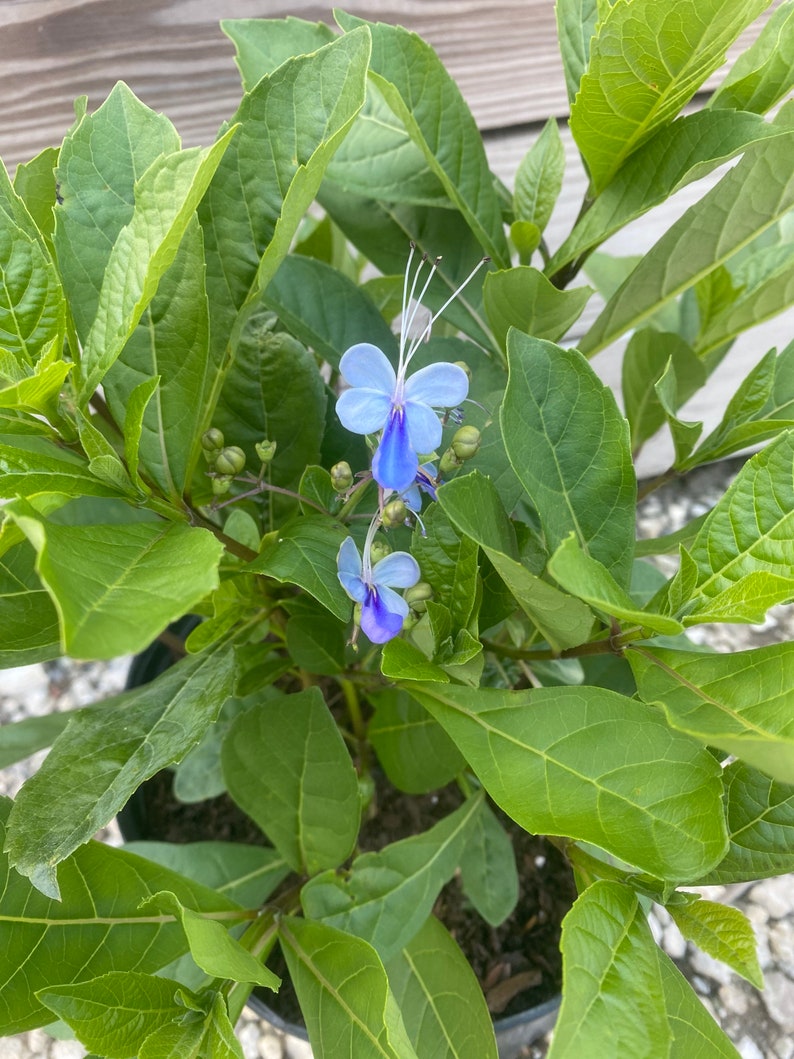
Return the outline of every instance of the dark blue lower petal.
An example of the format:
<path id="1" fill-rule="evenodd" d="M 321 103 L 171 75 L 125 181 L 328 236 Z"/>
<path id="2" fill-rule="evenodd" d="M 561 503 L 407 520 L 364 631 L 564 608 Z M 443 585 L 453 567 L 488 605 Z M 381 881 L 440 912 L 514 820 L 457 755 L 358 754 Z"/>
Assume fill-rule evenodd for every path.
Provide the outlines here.
<path id="1" fill-rule="evenodd" d="M 409 437 L 403 408 L 393 408 L 384 428 L 380 444 L 374 456 L 372 466 L 373 476 L 382 487 L 400 493 L 412 486 L 418 467 L 418 458 L 411 445 Z"/>
<path id="2" fill-rule="evenodd" d="M 394 637 L 400 632 L 404 620 L 402 615 L 389 610 L 380 597 L 376 589 L 370 588 L 367 593 L 367 597 L 362 605 L 361 620 L 361 629 L 373 643 L 385 643 Z"/>

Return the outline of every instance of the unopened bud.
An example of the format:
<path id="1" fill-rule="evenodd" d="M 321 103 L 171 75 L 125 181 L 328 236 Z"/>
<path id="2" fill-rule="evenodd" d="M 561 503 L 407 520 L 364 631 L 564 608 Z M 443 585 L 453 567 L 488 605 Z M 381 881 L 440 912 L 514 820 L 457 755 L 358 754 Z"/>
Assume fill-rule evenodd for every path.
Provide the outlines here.
<path id="1" fill-rule="evenodd" d="M 217 428 L 210 428 L 201 435 L 201 445 L 206 455 L 211 456 L 222 449 L 224 444 L 224 436 L 221 430 Z"/>
<path id="2" fill-rule="evenodd" d="M 255 443 L 255 450 L 257 455 L 263 464 L 267 464 L 271 462 L 275 454 L 277 446 L 277 442 L 264 439 L 263 441 Z"/>
<path id="3" fill-rule="evenodd" d="M 439 464 L 439 477 L 445 479 L 456 473 L 462 465 L 463 461 L 456 455 L 454 449 L 450 447 L 444 453 Z"/>
<path id="4" fill-rule="evenodd" d="M 479 430 L 472 426 L 463 426 L 457 431 L 453 437 L 451 447 L 456 457 L 460 460 L 466 460 L 475 456 L 479 450 L 481 439 L 481 434 Z"/>
<path id="5" fill-rule="evenodd" d="M 340 461 L 333 466 L 330 471 L 331 480 L 334 490 L 338 493 L 342 493 L 349 489 L 352 485 L 354 480 L 352 471 L 348 462 L 344 461 Z"/>
<path id="6" fill-rule="evenodd" d="M 222 475 L 212 478 L 211 482 L 213 495 L 219 496 L 229 492 L 233 477 L 229 475 Z"/>
<path id="7" fill-rule="evenodd" d="M 382 512 L 381 518 L 382 524 L 388 528 L 395 528 L 403 524 L 408 516 L 408 510 L 403 500 L 395 499 L 386 504 Z"/>
<path id="8" fill-rule="evenodd" d="M 387 542 L 376 538 L 371 544 L 370 553 L 372 564 L 376 563 L 390 554 L 392 550 Z"/>
<path id="9" fill-rule="evenodd" d="M 228 446 L 219 453 L 214 462 L 214 469 L 217 474 L 222 475 L 234 475 L 239 473 L 245 468 L 246 458 L 244 451 L 237 446 Z"/>
<path id="10" fill-rule="evenodd" d="M 413 611 L 418 614 L 425 612 L 427 601 L 432 599 L 434 594 L 432 588 L 428 583 L 420 581 L 404 593 L 404 598 L 406 602 Z"/>
<path id="11" fill-rule="evenodd" d="M 409 610 L 408 615 L 403 620 L 402 631 L 409 631 L 417 625 L 420 619 L 420 615 L 414 610 Z"/>

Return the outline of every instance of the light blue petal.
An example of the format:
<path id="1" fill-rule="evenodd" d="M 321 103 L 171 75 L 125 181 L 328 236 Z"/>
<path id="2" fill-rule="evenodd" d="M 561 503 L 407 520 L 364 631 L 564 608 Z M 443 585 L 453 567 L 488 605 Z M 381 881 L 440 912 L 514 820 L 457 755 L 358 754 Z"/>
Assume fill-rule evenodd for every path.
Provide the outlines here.
<path id="1" fill-rule="evenodd" d="M 348 596 L 357 603 L 363 603 L 366 597 L 367 591 L 367 587 L 361 578 L 354 575 L 338 572 L 338 578 Z"/>
<path id="2" fill-rule="evenodd" d="M 353 576 L 361 577 L 362 569 L 362 560 L 357 546 L 352 537 L 348 536 L 341 544 L 337 555 L 337 564 L 338 572 Z"/>
<path id="3" fill-rule="evenodd" d="M 379 587 L 398 588 L 406 588 L 413 587 L 418 581 L 420 577 L 420 569 L 415 559 L 407 552 L 398 551 L 391 553 L 377 562 L 373 568 L 372 575 L 372 582 Z"/>
<path id="4" fill-rule="evenodd" d="M 418 484 L 414 484 L 402 494 L 401 498 L 407 507 L 414 512 L 420 512 L 422 504 L 420 488 Z"/>
<path id="5" fill-rule="evenodd" d="M 336 405 L 336 412 L 343 426 L 352 432 L 362 434 L 373 433 L 381 429 L 386 422 L 391 406 L 390 397 L 380 391 L 366 388 L 355 388 L 343 392 L 338 399 Z"/>
<path id="6" fill-rule="evenodd" d="M 435 408 L 454 408 L 467 397 L 469 384 L 467 373 L 459 366 L 444 361 L 426 366 L 410 376 L 405 383 L 405 399 L 420 402 Z"/>
<path id="7" fill-rule="evenodd" d="M 340 372 L 348 384 L 353 387 L 365 387 L 380 391 L 391 396 L 396 388 L 396 374 L 389 360 L 379 348 L 369 343 L 359 343 L 350 347 L 343 355 L 340 361 Z"/>
<path id="8" fill-rule="evenodd" d="M 442 429 L 440 421 L 437 415 L 428 405 L 411 400 L 405 402 L 405 415 L 410 443 L 415 452 L 430 453 L 440 444 L 442 437 Z"/>
<path id="9" fill-rule="evenodd" d="M 387 586 L 379 586 L 378 591 L 383 604 L 391 613 L 399 615 L 401 620 L 408 616 L 409 611 L 409 607 L 403 598 Z"/>
<path id="10" fill-rule="evenodd" d="M 394 409 L 386 422 L 381 441 L 372 461 L 372 470 L 374 478 L 383 488 L 392 489 L 400 494 L 412 485 L 418 468 L 418 458 L 409 438 L 404 411 L 400 409 Z"/>
<path id="11" fill-rule="evenodd" d="M 390 640 L 400 632 L 404 618 L 409 610 L 402 600 L 388 589 L 370 591 L 362 605 L 361 622 L 361 629 L 373 643 L 384 643 Z M 390 604 L 387 594 L 400 602 L 405 608 L 405 613 Z"/>

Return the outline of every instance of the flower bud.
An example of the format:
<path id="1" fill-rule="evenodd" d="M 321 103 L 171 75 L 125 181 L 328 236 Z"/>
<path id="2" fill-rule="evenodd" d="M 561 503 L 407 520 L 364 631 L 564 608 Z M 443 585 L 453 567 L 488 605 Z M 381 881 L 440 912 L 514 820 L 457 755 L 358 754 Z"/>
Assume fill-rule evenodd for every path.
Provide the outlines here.
<path id="1" fill-rule="evenodd" d="M 229 492 L 233 478 L 231 475 L 222 475 L 211 478 L 211 483 L 213 495 L 220 496 Z"/>
<path id="2" fill-rule="evenodd" d="M 370 552 L 371 560 L 373 565 L 391 553 L 392 549 L 386 541 L 377 538 L 372 541 Z"/>
<path id="3" fill-rule="evenodd" d="M 352 471 L 348 462 L 344 461 L 340 461 L 333 466 L 330 471 L 331 480 L 334 490 L 338 493 L 342 493 L 349 489 L 352 485 L 354 480 Z"/>
<path id="4" fill-rule="evenodd" d="M 395 528 L 403 524 L 408 516 L 408 510 L 404 502 L 399 499 L 395 499 L 386 504 L 382 512 L 381 517 L 382 524 L 388 528 Z"/>
<path id="5" fill-rule="evenodd" d="M 263 441 L 255 443 L 255 450 L 257 455 L 263 464 L 269 464 L 274 457 L 277 446 L 277 442 L 264 439 Z"/>
<path id="6" fill-rule="evenodd" d="M 202 434 L 200 441 L 203 453 L 208 462 L 212 462 L 216 454 L 223 448 L 224 442 L 224 436 L 221 430 L 217 428 L 210 428 Z"/>
<path id="7" fill-rule="evenodd" d="M 239 473 L 245 468 L 246 460 L 246 456 L 242 449 L 237 446 L 228 446 L 219 453 L 214 462 L 214 469 L 216 473 L 223 476 L 228 475 L 232 476 Z"/>
<path id="8" fill-rule="evenodd" d="M 479 449 L 481 440 L 481 434 L 479 430 L 472 426 L 463 426 L 457 431 L 453 437 L 451 447 L 456 457 L 461 461 L 470 459 L 476 455 Z"/>
<path id="9" fill-rule="evenodd" d="M 431 586 L 426 582 L 419 581 L 417 584 L 405 591 L 404 596 L 405 601 L 414 612 L 418 614 L 425 612 L 427 601 L 432 599 L 434 594 Z"/>
<path id="10" fill-rule="evenodd" d="M 454 449 L 450 447 L 444 453 L 439 464 L 439 477 L 445 479 L 455 474 L 462 465 L 463 461 L 456 455 Z"/>
<path id="11" fill-rule="evenodd" d="M 410 610 L 407 616 L 403 620 L 402 631 L 409 631 L 417 625 L 420 619 L 420 615 L 413 610 Z"/>

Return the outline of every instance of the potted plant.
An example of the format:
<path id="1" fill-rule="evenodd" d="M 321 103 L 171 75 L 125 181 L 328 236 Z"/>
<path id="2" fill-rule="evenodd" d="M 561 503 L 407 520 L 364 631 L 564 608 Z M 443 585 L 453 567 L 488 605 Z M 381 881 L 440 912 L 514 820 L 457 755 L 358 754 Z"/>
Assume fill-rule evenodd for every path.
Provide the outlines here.
<path id="1" fill-rule="evenodd" d="M 573 135 L 590 177 L 582 209 L 566 240 L 552 252 L 542 236 L 564 177 L 560 133 L 550 121 L 522 163 L 512 193 L 491 175 L 473 118 L 432 49 L 409 31 L 336 13 L 337 29 L 294 19 L 228 22 L 245 89 L 239 108 L 210 147 L 182 149 L 173 126 L 120 84 L 92 114 L 82 99 L 64 143 L 0 179 L 0 368 L 2 372 L 0 658 L 5 666 L 69 655 L 97 660 L 140 651 L 184 614 L 201 619 L 178 647 L 179 660 L 149 683 L 69 715 L 20 722 L 1 733 L 5 761 L 51 745 L 49 757 L 3 812 L 1 1032 L 11 1034 L 62 1019 L 96 1056 L 242 1056 L 232 1027 L 253 986 L 277 992 L 274 948 L 280 948 L 317 1056 L 495 1056 L 494 1034 L 478 982 L 432 909 L 453 877 L 474 909 L 496 923 L 513 904 L 518 871 L 504 822 L 553 841 L 572 867 L 579 894 L 562 927 L 563 995 L 551 1056 L 737 1055 L 647 930 L 648 903 L 665 905 L 686 936 L 760 986 L 751 927 L 742 915 L 681 887 L 764 877 L 792 869 L 791 643 L 720 656 L 696 647 L 685 630 L 707 622 L 761 622 L 768 608 L 794 597 L 794 345 L 754 363 L 711 434 L 679 417 L 680 406 L 710 379 L 736 336 L 792 300 L 791 104 L 765 117 L 790 89 L 791 2 L 781 5 L 715 92 L 680 114 L 768 0 L 712 0 L 690 12 L 649 0 L 590 5 L 561 0 L 557 8 Z M 158 861 L 91 841 L 146 781 L 169 766 L 183 794 L 226 792 L 270 841 L 159 850 Z M 670 537 L 635 541 L 636 453 L 663 428 L 673 437 L 672 466 L 642 489 L 762 442 L 715 508 Z M 682 187 L 739 157 L 639 261 L 595 253 L 605 239 Z M 394 788 L 416 799 L 452 786 L 458 800 L 436 823 L 365 853 L 359 837 Z M 588 360 L 624 336 L 623 412 Z M 579 278 L 585 267 L 606 303 L 574 348 L 560 344 L 595 292 Z M 647 559 L 678 551 L 678 572 L 665 578 Z"/>

